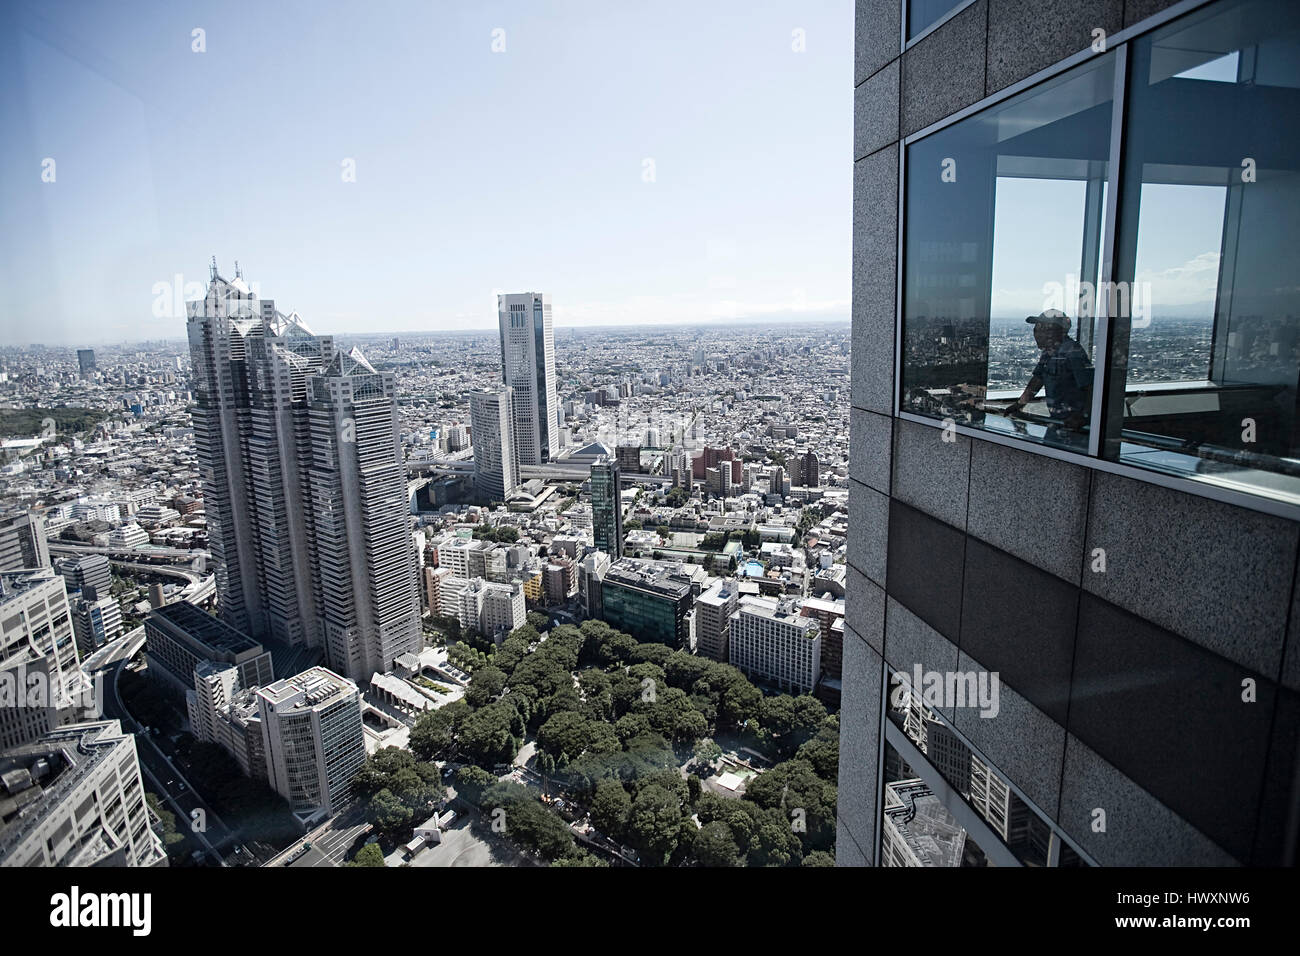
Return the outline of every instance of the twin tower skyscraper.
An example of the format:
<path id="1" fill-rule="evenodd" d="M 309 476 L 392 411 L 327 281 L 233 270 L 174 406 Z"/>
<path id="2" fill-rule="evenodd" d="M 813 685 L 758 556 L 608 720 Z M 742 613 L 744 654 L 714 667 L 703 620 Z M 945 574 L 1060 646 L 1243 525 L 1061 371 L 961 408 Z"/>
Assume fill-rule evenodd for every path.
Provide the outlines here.
<path id="1" fill-rule="evenodd" d="M 498 309 L 503 388 L 471 393 L 471 424 L 475 466 L 474 481 L 477 495 L 487 501 L 505 501 L 520 484 L 519 466 L 540 465 L 556 458 L 561 446 L 554 349 L 554 331 L 550 296 L 542 293 L 499 294 Z"/>
<path id="2" fill-rule="evenodd" d="M 214 261 L 204 299 L 186 304 L 195 403 L 192 416 L 222 620 L 256 639 L 322 648 L 329 668 L 365 686 L 375 672 L 390 671 L 396 657 L 422 649 L 417 558 L 409 525 L 409 499 L 397 417 L 395 375 L 377 371 L 357 349 L 343 350 L 328 336 L 316 335 L 296 312 L 281 314 L 271 299 L 259 299 L 237 271 L 233 280 L 219 275 Z M 498 296 L 504 388 L 471 394 L 476 486 L 491 500 L 502 501 L 519 486 L 519 467 L 553 460 L 560 448 L 552 316 L 548 295 L 530 293 Z"/>
<path id="3" fill-rule="evenodd" d="M 416 554 L 410 530 L 406 475 L 400 446 L 393 373 L 377 372 L 357 349 L 338 349 L 330 336 L 315 335 L 296 313 L 281 314 L 272 300 L 259 299 L 238 275 L 227 281 L 214 266 L 204 299 L 186 305 L 196 405 L 192 414 L 222 620 L 255 638 L 323 648 L 328 667 L 365 686 L 373 673 L 391 670 L 395 657 L 422 649 Z"/>

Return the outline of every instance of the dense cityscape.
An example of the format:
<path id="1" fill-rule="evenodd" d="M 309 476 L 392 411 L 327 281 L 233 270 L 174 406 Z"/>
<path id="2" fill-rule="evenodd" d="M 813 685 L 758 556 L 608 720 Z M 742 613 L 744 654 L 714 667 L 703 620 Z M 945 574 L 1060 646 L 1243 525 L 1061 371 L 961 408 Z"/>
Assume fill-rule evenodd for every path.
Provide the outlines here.
<path id="1" fill-rule="evenodd" d="M 328 337 L 220 271 L 214 259 L 205 298 L 188 304 L 188 339 L 93 349 L 7 348 L 3 353 L 5 609 L 58 593 L 53 636 L 31 629 L 6 652 L 5 666 L 26 679 L 44 647 L 56 706 L 4 731 L 14 761 L 30 767 L 76 717 L 116 718 L 80 726 L 85 737 L 120 743 L 137 731 L 145 795 L 96 845 L 39 850 L 48 864 L 96 853 L 136 863 L 325 865 L 490 863 L 784 865 L 832 863 L 848 513 L 848 325 L 840 323 L 757 324 L 737 343 L 735 327 L 555 329 L 548 295 L 501 295 L 498 332 Z M 59 815 L 57 778 L 44 781 L 41 814 L 23 807 L 1 833 L 5 862 L 32 863 L 42 818 Z M 493 812 L 504 808 L 515 825 L 493 830 Z M 111 688 L 98 712 L 88 687 Z"/>
<path id="2" fill-rule="evenodd" d="M 0 870 L 16 869 L 11 936 L 192 937 L 214 917 L 235 946 L 347 926 L 403 939 L 463 925 L 461 884 L 411 912 L 422 871 L 474 867 L 496 886 L 521 869 L 505 931 L 559 911 L 636 926 L 625 890 L 639 880 L 780 881 L 885 901 L 929 886 L 921 869 L 1021 871 L 944 888 L 949 908 L 994 913 L 1014 888 L 1036 922 L 1116 932 L 1284 927 L 1288 896 L 1273 871 L 1300 866 L 1300 219 L 1300 4 L 1292 0 L 760 0 L 750 3 L 276 3 L 0 3 L 0 246 Z M 355 869 L 363 906 L 303 914 L 285 903 L 343 897 Z M 720 909 L 675 902 L 669 925 L 682 936 Z"/>

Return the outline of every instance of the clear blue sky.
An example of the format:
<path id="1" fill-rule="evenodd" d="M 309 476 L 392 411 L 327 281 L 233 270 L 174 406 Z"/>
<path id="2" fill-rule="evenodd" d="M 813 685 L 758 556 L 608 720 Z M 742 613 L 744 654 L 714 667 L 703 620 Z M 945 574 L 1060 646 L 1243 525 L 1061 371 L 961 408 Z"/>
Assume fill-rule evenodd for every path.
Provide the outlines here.
<path id="1" fill-rule="evenodd" d="M 695 321 L 734 317 L 848 317 L 850 300 L 853 2 L 450 2 L 89 2 L 16 0 L 0 8 L 0 276 L 0 343 L 87 344 L 185 335 L 183 316 L 155 316 L 156 283 L 205 281 L 211 254 L 229 276 L 234 258 L 281 310 L 297 309 L 320 332 L 493 328 L 495 291 L 551 292 L 559 325 Z M 342 182 L 343 160 L 355 159 L 356 183 Z M 194 28 L 205 30 L 206 53 L 192 52 Z M 55 183 L 41 182 L 44 159 L 55 160 Z M 795 29 L 804 30 L 805 52 L 792 50 Z M 497 29 L 504 30 L 504 53 L 491 50 Z M 646 159 L 654 161 L 654 182 L 645 182 Z"/>

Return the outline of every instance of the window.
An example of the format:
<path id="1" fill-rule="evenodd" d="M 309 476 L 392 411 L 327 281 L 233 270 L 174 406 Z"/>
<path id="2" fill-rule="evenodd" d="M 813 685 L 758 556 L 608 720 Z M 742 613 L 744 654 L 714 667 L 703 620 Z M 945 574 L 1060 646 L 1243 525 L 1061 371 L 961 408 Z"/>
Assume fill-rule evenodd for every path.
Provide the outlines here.
<path id="1" fill-rule="evenodd" d="M 1131 309 L 1117 313 L 1112 326 L 1112 361 L 1103 455 L 1110 459 L 1229 488 L 1257 492 L 1300 504 L 1300 418 L 1297 414 L 1297 387 L 1300 382 L 1300 284 L 1297 280 L 1300 215 L 1300 7 L 1284 0 L 1246 0 L 1212 5 L 1133 43 L 1127 96 L 1121 205 L 1117 225 L 1117 277 L 1131 282 Z"/>
<path id="2" fill-rule="evenodd" d="M 909 41 L 915 38 L 959 7 L 966 5 L 970 0 L 909 0 L 906 5 L 907 37 Z"/>
<path id="3" fill-rule="evenodd" d="M 1300 160 L 1300 5 L 1286 0 L 1219 0 L 905 146 L 899 411 L 1210 485 L 1300 505 Z"/>
<path id="4" fill-rule="evenodd" d="M 1087 451 L 1092 385 L 1095 300 L 1104 225 L 1115 58 L 1111 53 L 908 146 L 901 409 L 1079 451 Z"/>

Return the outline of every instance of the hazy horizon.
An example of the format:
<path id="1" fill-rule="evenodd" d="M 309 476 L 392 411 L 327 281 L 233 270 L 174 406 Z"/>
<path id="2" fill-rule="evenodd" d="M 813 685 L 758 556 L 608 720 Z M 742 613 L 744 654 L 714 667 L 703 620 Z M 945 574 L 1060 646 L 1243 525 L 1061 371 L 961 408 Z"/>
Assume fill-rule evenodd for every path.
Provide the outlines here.
<path id="1" fill-rule="evenodd" d="M 108 6 L 51 0 L 0 6 L 0 112 L 7 134 L 0 151 L 0 284 L 7 292 L 0 341 L 83 346 L 184 336 L 184 309 L 156 307 L 207 280 L 212 255 L 229 278 L 237 257 L 245 277 L 284 312 L 298 310 L 311 327 L 343 335 L 382 324 L 394 334 L 493 327 L 497 291 L 530 289 L 551 294 L 557 326 L 650 325 L 745 318 L 849 315 L 851 273 L 853 4 L 847 0 L 808 5 L 778 0 L 623 7 L 580 0 L 547 11 L 519 1 L 468 5 L 380 0 L 342 16 L 331 6 L 304 2 L 207 4 L 134 0 Z"/>

